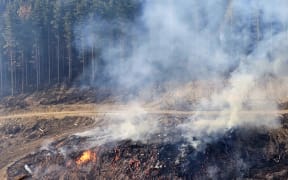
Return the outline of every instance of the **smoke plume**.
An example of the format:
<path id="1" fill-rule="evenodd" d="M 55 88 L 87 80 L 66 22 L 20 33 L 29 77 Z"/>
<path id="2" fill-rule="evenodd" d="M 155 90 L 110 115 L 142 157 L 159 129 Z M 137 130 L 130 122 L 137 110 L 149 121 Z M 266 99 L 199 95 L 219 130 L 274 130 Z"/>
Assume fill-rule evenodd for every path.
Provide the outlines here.
<path id="1" fill-rule="evenodd" d="M 225 0 L 202 1 L 190 0 L 168 0 L 150 1 L 142 1 L 143 7 L 141 15 L 131 22 L 118 20 L 109 21 L 98 18 L 88 18 L 74 27 L 77 40 L 75 44 L 78 50 L 84 49 L 88 51 L 95 46 L 101 55 L 99 59 L 95 59 L 94 68 L 98 70 L 97 78 L 91 83 L 96 86 L 103 86 L 107 83 L 115 84 L 132 92 L 148 85 L 164 86 L 165 82 L 174 82 L 178 85 L 188 84 L 192 82 L 203 81 L 207 82 L 217 80 L 224 80 L 223 87 L 210 93 L 209 97 L 201 97 L 193 111 L 197 111 L 188 122 L 177 126 L 180 132 L 197 147 L 201 144 L 215 140 L 231 130 L 240 127 L 256 127 L 275 128 L 279 126 L 276 115 L 258 116 L 249 114 L 243 115 L 245 111 L 273 111 L 277 110 L 278 100 L 287 96 L 285 89 L 287 82 L 286 78 L 288 65 L 287 56 L 288 39 L 287 32 L 288 13 L 287 12 L 288 2 L 284 0 L 258 0 L 254 1 L 246 0 L 241 1 Z M 111 133 L 119 139 L 130 138 L 145 139 L 143 134 L 152 134 L 159 130 L 158 123 L 149 123 L 141 119 L 141 112 L 138 117 L 130 116 L 130 112 L 126 112 L 108 128 Z M 218 114 L 211 116 L 203 116 L 202 111 L 217 110 Z M 113 35 L 116 29 L 121 33 L 116 39 Z M 183 94 L 187 91 L 183 89 Z"/>

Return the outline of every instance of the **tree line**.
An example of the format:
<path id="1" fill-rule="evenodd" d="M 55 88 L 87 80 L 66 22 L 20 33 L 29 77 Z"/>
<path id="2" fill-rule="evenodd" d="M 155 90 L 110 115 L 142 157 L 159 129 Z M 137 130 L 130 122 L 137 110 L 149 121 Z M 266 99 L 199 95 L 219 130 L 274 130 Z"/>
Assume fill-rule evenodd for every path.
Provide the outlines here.
<path id="1" fill-rule="evenodd" d="M 75 47 L 76 38 L 74 32 L 76 23 L 83 21 L 88 18 L 99 18 L 109 22 L 120 23 L 123 21 L 133 21 L 136 16 L 140 11 L 141 5 L 139 0 L 47 0 L 0 0 L 0 30 L 1 34 L 0 39 L 0 95 L 13 95 L 25 92 L 35 91 L 52 85 L 72 82 L 92 64 L 100 63 L 98 50 L 96 46 L 92 46 L 89 50 L 80 48 L 80 50 Z M 92 65 L 88 76 L 83 76 L 87 82 L 95 77 L 95 70 Z M 112 26 L 115 28 L 112 33 L 113 38 L 117 39 L 121 34 L 120 26 Z"/>

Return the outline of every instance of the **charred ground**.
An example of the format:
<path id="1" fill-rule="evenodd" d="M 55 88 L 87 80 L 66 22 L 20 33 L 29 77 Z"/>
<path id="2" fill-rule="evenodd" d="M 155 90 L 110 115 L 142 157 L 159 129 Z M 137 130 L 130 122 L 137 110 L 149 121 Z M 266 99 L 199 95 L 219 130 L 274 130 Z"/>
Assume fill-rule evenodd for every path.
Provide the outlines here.
<path id="1" fill-rule="evenodd" d="M 153 134 L 149 141 L 143 142 L 128 139 L 121 141 L 114 141 L 106 142 L 100 145 L 96 145 L 95 138 L 73 135 L 96 127 L 105 128 L 110 117 L 103 114 L 92 115 L 88 114 L 71 115 L 65 114 L 66 111 L 87 110 L 100 107 L 107 103 L 116 104 L 126 98 L 119 97 L 106 92 L 93 89 L 70 89 L 60 88 L 32 94 L 4 98 L 1 103 L 4 114 L 24 113 L 28 111 L 37 112 L 48 112 L 45 117 L 37 116 L 29 116 L 14 118 L 2 119 L 0 129 L 1 177 L 9 179 L 111 179 L 158 179 L 233 179 L 237 178 L 250 179 L 285 179 L 288 175 L 287 167 L 288 163 L 288 114 L 280 115 L 281 128 L 269 131 L 264 128 L 234 129 L 226 133 L 223 137 L 205 145 L 200 150 L 196 150 L 184 137 L 180 136 L 176 126 L 188 120 L 187 114 L 154 114 L 147 116 L 150 120 L 160 122 L 162 128 L 159 133 Z M 88 151 L 93 153 L 96 157 L 81 164 L 77 163 L 83 153 Z M 161 108 L 168 106 L 172 109 L 181 109 L 183 104 L 178 100 L 172 108 L 171 101 L 165 103 Z M 101 95 L 106 94 L 104 99 L 95 98 L 95 93 Z M 285 110 L 286 104 L 282 102 L 281 107 Z M 56 116 L 56 110 L 64 113 Z M 104 107 L 104 112 L 113 106 Z M 147 102 L 152 107 L 157 105 Z M 100 135 L 96 138 L 102 139 Z"/>
<path id="2" fill-rule="evenodd" d="M 281 116 L 283 128 L 273 131 L 269 131 L 261 129 L 236 129 L 228 133 L 222 138 L 215 142 L 206 145 L 202 152 L 193 148 L 185 139 L 171 137 L 167 142 L 162 134 L 156 134 L 152 141 L 145 143 L 128 140 L 116 142 L 112 142 L 86 149 L 89 145 L 90 141 L 88 137 L 71 136 L 60 139 L 52 143 L 44 149 L 28 155 L 12 164 L 7 170 L 8 179 L 97 179 L 130 179 L 151 179 L 155 178 L 160 179 L 234 179 L 238 178 L 249 179 L 285 179 L 288 175 L 287 167 L 288 165 L 287 141 L 288 131 L 287 127 L 288 119 L 288 115 Z M 77 159 L 87 150 L 94 152 L 96 157 L 94 161 L 88 161 L 81 164 L 76 163 Z M 25 165 L 29 167 L 33 174 L 30 174 L 24 167 Z"/>

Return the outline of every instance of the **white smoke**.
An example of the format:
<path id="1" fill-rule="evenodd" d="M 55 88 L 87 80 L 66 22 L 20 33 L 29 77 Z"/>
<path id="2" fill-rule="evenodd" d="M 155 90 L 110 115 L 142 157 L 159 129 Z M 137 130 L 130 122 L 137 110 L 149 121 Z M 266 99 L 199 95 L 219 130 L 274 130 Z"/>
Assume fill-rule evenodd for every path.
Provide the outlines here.
<path id="1" fill-rule="evenodd" d="M 123 140 L 128 139 L 136 141 L 148 141 L 152 134 L 159 132 L 159 124 L 156 120 L 152 120 L 147 117 L 147 112 L 140 104 L 136 103 L 132 103 L 125 106 L 125 109 L 119 110 L 114 113 L 110 115 L 108 113 L 105 117 L 104 125 L 88 131 L 76 134 L 76 135 L 83 136 L 92 137 L 91 142 L 89 142 L 89 146 L 94 147 L 92 146 L 99 145 L 112 141 L 119 141 Z"/>
<path id="2" fill-rule="evenodd" d="M 165 81 L 185 83 L 199 80 L 224 79 L 228 82 L 220 91 L 212 92 L 212 96 L 203 98 L 197 107 L 198 113 L 188 122 L 178 127 L 186 138 L 197 145 L 214 140 L 234 128 L 241 127 L 258 127 L 273 128 L 278 127 L 279 123 L 275 114 L 266 116 L 244 115 L 246 110 L 263 112 L 277 110 L 277 102 L 270 96 L 275 94 L 269 92 L 268 87 L 274 87 L 269 78 L 282 83 L 276 85 L 280 89 L 285 89 L 287 82 L 286 78 L 288 65 L 287 56 L 288 38 L 287 40 L 288 2 L 284 0 L 257 0 L 253 1 L 247 0 L 240 1 L 226 0 L 201 1 L 191 0 L 166 0 L 150 1 L 144 1 L 143 14 L 134 22 L 118 21 L 108 22 L 100 18 L 87 20 L 75 28 L 75 32 L 80 40 L 75 43 L 78 49 L 84 48 L 89 49 L 94 45 L 101 50 L 101 60 L 105 62 L 105 67 L 95 67 L 102 71 L 98 76 L 108 77 L 129 90 L 134 90 L 148 84 L 156 84 L 161 85 Z M 108 127 L 108 131 L 121 139 L 134 137 L 141 140 L 142 134 L 156 133 L 159 123 L 151 124 L 144 122 L 127 112 L 121 119 Z M 221 111 L 212 117 L 202 115 L 201 111 L 212 108 Z M 116 40 L 110 36 L 115 28 L 120 28 L 123 36 Z M 284 90 L 278 98 L 288 95 Z M 103 80 L 95 82 L 99 86 L 100 81 L 103 85 Z M 193 139 L 197 139 L 196 143 Z"/>

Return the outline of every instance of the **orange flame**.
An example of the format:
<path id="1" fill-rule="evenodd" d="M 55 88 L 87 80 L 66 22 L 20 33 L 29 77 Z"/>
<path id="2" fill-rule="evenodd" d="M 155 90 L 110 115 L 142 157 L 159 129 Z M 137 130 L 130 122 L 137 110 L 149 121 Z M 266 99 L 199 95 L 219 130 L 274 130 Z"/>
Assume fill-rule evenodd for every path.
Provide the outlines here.
<path id="1" fill-rule="evenodd" d="M 76 160 L 76 164 L 79 165 L 80 165 L 90 162 L 88 161 L 92 161 L 95 162 L 96 160 L 96 153 L 92 152 L 94 151 L 89 150 L 88 151 L 84 151 L 80 157 Z"/>

